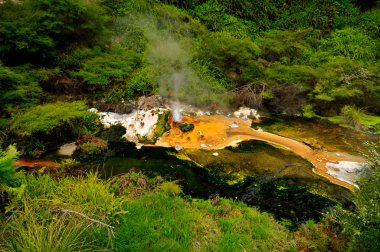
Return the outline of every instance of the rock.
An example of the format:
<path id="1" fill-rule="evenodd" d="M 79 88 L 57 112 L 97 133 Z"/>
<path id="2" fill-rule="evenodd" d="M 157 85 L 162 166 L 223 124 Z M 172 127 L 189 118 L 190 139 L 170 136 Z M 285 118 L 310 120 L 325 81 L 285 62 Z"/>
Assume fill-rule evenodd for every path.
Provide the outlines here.
<path id="1" fill-rule="evenodd" d="M 168 121 L 169 110 L 165 109 L 159 108 L 158 109 L 146 110 L 136 110 L 129 114 L 120 114 L 109 112 L 98 112 L 99 118 L 102 124 L 107 128 L 119 124 L 125 128 L 127 132 L 122 136 L 129 141 L 133 142 L 137 141 L 147 143 L 154 143 L 159 136 L 160 138 L 162 134 L 170 128 Z"/>
<path id="2" fill-rule="evenodd" d="M 164 98 L 162 96 L 158 95 L 154 95 L 150 96 L 145 96 L 139 97 L 138 101 L 137 102 L 137 109 L 142 110 L 150 110 L 156 108 L 164 108 L 166 107 Z"/>
<path id="3" fill-rule="evenodd" d="M 174 146 L 174 149 L 177 151 L 181 151 L 183 148 L 181 145 L 177 144 Z"/>
<path id="4" fill-rule="evenodd" d="M 219 153 L 215 152 L 211 154 L 216 157 L 219 156 Z"/>
<path id="5" fill-rule="evenodd" d="M 257 111 L 257 110 L 246 107 L 240 107 L 239 110 L 238 110 L 233 113 L 235 117 L 240 118 L 244 120 L 245 118 L 245 120 L 251 117 L 252 119 L 252 117 L 256 119 L 260 118 L 260 116 Z"/>
<path id="6" fill-rule="evenodd" d="M 192 124 L 182 123 L 184 124 L 180 124 L 179 127 L 182 132 L 188 132 L 193 130 L 194 129 L 194 125 Z"/>
<path id="7" fill-rule="evenodd" d="M 59 155 L 68 156 L 72 156 L 77 147 L 75 143 L 76 142 L 71 142 L 73 143 L 68 143 L 63 145 L 59 148 L 58 153 Z"/>
<path id="8" fill-rule="evenodd" d="M 136 143 L 136 149 L 140 149 L 145 145 L 143 143 Z"/>
<path id="9" fill-rule="evenodd" d="M 228 126 L 231 128 L 238 128 L 239 126 L 240 125 L 236 122 L 233 123 Z"/>

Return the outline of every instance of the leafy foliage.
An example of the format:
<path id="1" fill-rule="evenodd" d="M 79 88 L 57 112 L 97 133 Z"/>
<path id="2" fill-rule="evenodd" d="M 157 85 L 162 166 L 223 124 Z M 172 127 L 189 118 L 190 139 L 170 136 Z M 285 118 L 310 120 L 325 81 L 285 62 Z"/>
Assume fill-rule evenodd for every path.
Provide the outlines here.
<path id="1" fill-rule="evenodd" d="M 23 114 L 17 116 L 14 120 L 11 126 L 11 130 L 15 132 L 17 135 L 24 136 L 30 136 L 36 133 L 43 133 L 47 134 L 51 133 L 56 129 L 63 126 L 67 126 L 74 130 L 81 132 L 92 131 L 96 126 L 96 114 L 87 111 L 87 107 L 83 101 L 79 101 L 77 102 L 60 102 L 42 105 L 31 108 Z"/>
<path id="2" fill-rule="evenodd" d="M 36 63 L 45 63 L 54 61 L 54 57 L 74 44 L 77 45 L 92 46 L 104 39 L 107 32 L 105 25 L 107 18 L 103 10 L 95 1 L 73 0 L 24 0 L 19 3 L 8 0 L 0 7 L 0 45 L 0 58 L 6 62 L 12 64 L 29 62 Z"/>
<path id="3" fill-rule="evenodd" d="M 16 168 L 15 170 L 14 162 L 17 158 L 18 157 L 18 153 L 15 147 L 13 146 L 9 146 L 6 151 L 4 151 L 0 149 L 0 184 L 3 183 L 9 186 L 17 186 L 20 184 L 21 180 L 20 174 L 16 173 Z"/>
<path id="4" fill-rule="evenodd" d="M 38 78 L 35 73 L 29 71 L 24 67 L 20 67 L 17 69 L 12 69 L 4 66 L 0 64 L 0 113 L 3 112 L 11 113 L 19 109 L 24 109 L 36 104 L 42 94 L 42 90 L 38 83 Z"/>
<path id="5" fill-rule="evenodd" d="M 378 251 L 380 247 L 379 243 L 377 242 L 380 238 L 380 221 L 379 217 L 380 207 L 380 193 L 379 189 L 380 181 L 380 158 L 378 146 L 373 146 L 373 151 L 370 157 L 372 164 L 365 177 L 363 177 L 359 183 L 360 189 L 356 193 L 354 201 L 356 208 L 355 212 L 349 212 L 341 210 L 339 214 L 340 221 L 343 225 L 344 231 L 351 239 L 350 239 L 348 251 Z"/>
<path id="6" fill-rule="evenodd" d="M 199 53 L 198 57 L 200 61 L 206 62 L 211 61 L 210 64 L 214 71 L 224 75 L 229 80 L 237 82 L 246 82 L 260 76 L 261 72 L 261 65 L 256 60 L 261 52 L 255 43 L 248 39 L 243 39 L 241 40 L 234 37 L 231 34 L 223 32 L 224 33 L 213 33 L 203 36 L 199 44 Z"/>
<path id="7" fill-rule="evenodd" d="M 328 39 L 321 41 L 321 48 L 327 50 L 331 55 L 348 57 L 354 59 L 360 59 L 373 60 L 377 58 L 380 50 L 380 43 L 374 39 L 363 33 L 359 30 L 351 28 L 346 28 L 346 29 L 334 31 Z"/>
<path id="8" fill-rule="evenodd" d="M 71 72 L 72 77 L 79 77 L 83 79 L 87 83 L 93 85 L 108 85 L 112 83 L 119 83 L 125 80 L 134 70 L 140 66 L 141 62 L 141 56 L 137 53 L 133 51 L 124 49 L 119 47 L 115 47 L 105 53 L 98 51 L 96 56 L 88 59 L 83 62 L 83 67 L 77 72 Z"/>

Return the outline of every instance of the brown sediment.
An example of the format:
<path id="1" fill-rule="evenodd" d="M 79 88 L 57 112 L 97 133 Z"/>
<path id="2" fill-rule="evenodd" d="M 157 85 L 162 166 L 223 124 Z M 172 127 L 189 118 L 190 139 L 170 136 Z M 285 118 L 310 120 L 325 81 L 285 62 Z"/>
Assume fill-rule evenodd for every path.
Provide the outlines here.
<path id="1" fill-rule="evenodd" d="M 58 163 L 52 161 L 42 160 L 35 160 L 31 161 L 23 159 L 20 159 L 15 162 L 15 163 L 17 167 L 27 167 L 31 168 L 42 167 L 55 167 L 59 165 Z"/>
<path id="2" fill-rule="evenodd" d="M 260 140 L 283 147 L 297 154 L 312 163 L 314 167 L 313 171 L 317 174 L 329 179 L 333 183 L 344 187 L 353 190 L 353 185 L 347 182 L 338 179 L 327 173 L 326 163 L 331 162 L 347 161 L 356 162 L 366 162 L 363 158 L 343 153 L 339 153 L 314 150 L 305 144 L 291 139 L 266 132 L 255 130 L 251 127 L 251 120 L 244 120 L 237 118 L 230 118 L 220 115 L 215 115 L 211 116 L 186 117 L 182 118 L 184 123 L 192 123 L 195 127 L 193 131 L 184 133 L 175 125 L 156 142 L 155 146 L 170 147 L 178 145 L 184 148 L 207 149 L 222 149 L 228 146 L 233 146 L 242 141 L 253 140 Z M 237 125 L 239 127 L 230 127 Z"/>

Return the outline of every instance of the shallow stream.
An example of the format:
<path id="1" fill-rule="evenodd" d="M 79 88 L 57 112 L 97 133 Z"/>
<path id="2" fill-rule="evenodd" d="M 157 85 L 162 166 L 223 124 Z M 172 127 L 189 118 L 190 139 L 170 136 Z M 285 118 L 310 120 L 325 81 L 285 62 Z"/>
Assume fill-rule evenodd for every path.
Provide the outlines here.
<path id="1" fill-rule="evenodd" d="M 195 125 L 195 130 L 187 135 L 177 134 L 172 131 L 158 143 L 167 147 L 154 146 L 144 146 L 140 149 L 136 149 L 134 143 L 124 142 L 109 142 L 109 150 L 105 159 L 85 164 L 88 169 L 96 170 L 105 178 L 132 171 L 141 172 L 149 176 L 161 176 L 168 180 L 177 180 L 182 187 L 186 197 L 211 198 L 218 194 L 223 197 L 227 197 L 241 200 L 252 206 L 272 213 L 279 219 L 289 219 L 295 226 L 310 218 L 318 220 L 322 213 L 338 203 L 348 206 L 350 202 L 351 193 L 347 188 L 331 183 L 331 179 L 313 172 L 315 165 L 304 159 L 311 156 L 303 156 L 281 146 L 282 141 L 281 137 L 275 137 L 274 140 L 280 139 L 280 145 L 252 139 L 251 135 L 255 136 L 246 122 L 240 121 L 240 125 L 247 124 L 249 128 L 232 129 L 227 126 L 226 137 L 231 138 L 233 143 L 236 139 L 243 141 L 234 147 L 219 148 L 223 145 L 211 145 L 208 140 L 218 143 L 223 137 L 218 135 L 201 137 L 196 132 L 198 126 L 205 131 L 207 127 L 200 120 Z M 379 145 L 380 140 L 379 136 L 373 136 L 348 129 L 320 120 L 307 120 L 296 118 L 276 117 L 276 119 L 266 118 L 260 123 L 253 123 L 252 127 L 257 129 L 262 128 L 268 136 L 272 137 L 274 133 L 297 141 L 295 146 L 301 151 L 304 149 L 312 153 L 329 153 L 334 156 L 333 160 L 343 158 L 340 153 L 359 155 L 365 155 L 369 147 L 365 142 L 372 142 Z M 186 147 L 178 151 L 173 147 L 177 140 Z M 204 147 L 192 148 L 193 143 Z M 56 160 L 58 156 L 50 156 L 50 160 Z M 229 125 L 225 123 L 218 126 L 220 128 Z"/>

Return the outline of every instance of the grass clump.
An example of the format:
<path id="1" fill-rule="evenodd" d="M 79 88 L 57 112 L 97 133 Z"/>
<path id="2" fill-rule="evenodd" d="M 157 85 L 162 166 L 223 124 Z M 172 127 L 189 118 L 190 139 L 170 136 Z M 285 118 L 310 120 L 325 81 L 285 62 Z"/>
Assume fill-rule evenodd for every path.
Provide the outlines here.
<path id="1" fill-rule="evenodd" d="M 7 251 L 33 251 L 37 252 L 48 251 L 56 252 L 60 251 L 92 251 L 96 248 L 95 244 L 95 239 L 89 239 L 85 232 L 90 232 L 91 229 L 97 229 L 91 222 L 83 218 L 74 215 L 58 213 L 56 214 L 48 211 L 52 209 L 42 209 L 39 201 L 34 202 L 31 200 L 24 200 L 20 210 L 14 211 L 11 218 L 3 226 L 0 240 L 3 248 Z"/>
<path id="2" fill-rule="evenodd" d="M 182 190 L 180 186 L 175 182 L 173 181 L 169 181 L 171 182 L 166 182 L 162 183 L 159 187 L 160 190 L 168 195 L 175 196 L 182 194 Z"/>
<path id="3" fill-rule="evenodd" d="M 120 215 L 126 214 L 122 207 L 127 202 L 127 197 L 117 197 L 111 190 L 111 181 L 101 181 L 96 174 L 89 174 L 85 177 L 65 177 L 55 181 L 51 175 L 36 177 L 30 175 L 25 177 L 23 193 L 17 197 L 12 197 L 7 209 L 8 215 L 5 219 L 5 224 L 0 230 L 0 245 L 8 251 L 91 251 L 109 249 L 114 227 Z"/>
<path id="4" fill-rule="evenodd" d="M 362 128 L 363 122 L 363 118 L 365 114 L 364 114 L 363 110 L 354 106 L 346 105 L 341 110 L 341 114 L 345 123 L 355 128 L 355 129 L 359 129 Z"/>

